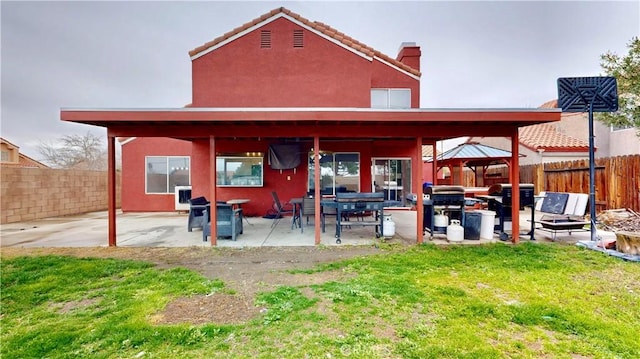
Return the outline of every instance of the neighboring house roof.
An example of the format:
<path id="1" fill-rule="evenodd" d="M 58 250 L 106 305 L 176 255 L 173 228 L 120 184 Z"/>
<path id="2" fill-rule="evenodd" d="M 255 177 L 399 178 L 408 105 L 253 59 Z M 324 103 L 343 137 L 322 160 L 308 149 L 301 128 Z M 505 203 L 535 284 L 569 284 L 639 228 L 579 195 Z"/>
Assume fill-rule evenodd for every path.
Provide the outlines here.
<path id="1" fill-rule="evenodd" d="M 582 140 L 562 133 L 558 130 L 556 126 L 548 123 L 544 123 L 520 128 L 519 133 L 519 140 L 521 144 L 535 151 L 542 150 L 549 152 L 589 152 L 589 144 Z M 551 109 L 558 108 L 558 101 L 555 99 L 544 103 L 538 108 Z M 582 116 L 582 113 L 561 113 L 561 119 L 573 116 Z"/>
<path id="2" fill-rule="evenodd" d="M 421 76 L 420 71 L 386 55 L 321 22 L 311 21 L 283 7 L 280 7 L 269 12 L 225 34 L 190 51 L 189 54 L 193 60 L 255 29 L 281 17 L 285 17 L 305 28 L 337 43 L 342 46 L 350 49 L 372 59 L 376 58 L 417 77 Z"/>
<path id="3" fill-rule="evenodd" d="M 540 124 L 532 125 L 519 128 L 519 143 L 524 146 L 534 151 L 544 150 L 546 152 L 589 152 L 589 144 L 583 140 L 564 134 L 557 129 L 557 123 L 542 123 Z M 539 109 L 557 109 L 557 100 L 551 100 L 541 105 Z M 576 116 L 583 116 L 583 113 L 562 113 L 560 122 L 565 118 Z M 468 139 L 468 142 L 481 141 L 482 136 Z"/>
<path id="4" fill-rule="evenodd" d="M 0 143 L 4 144 L 10 149 L 14 150 L 18 152 L 18 161 L 12 161 L 8 162 L 2 161 L 0 164 L 3 167 L 14 167 L 37 168 L 50 168 L 47 165 L 30 157 L 19 152 L 19 146 L 16 145 L 1 137 L 0 138 Z"/>
<path id="5" fill-rule="evenodd" d="M 423 145 L 422 148 L 422 158 L 429 158 L 433 157 L 433 147 L 428 145 Z"/>
<path id="6" fill-rule="evenodd" d="M 521 144 L 535 151 L 542 150 L 549 152 L 589 152 L 589 145 L 581 140 L 561 133 L 551 124 L 544 123 L 520 128 L 519 133 L 519 140 Z"/>

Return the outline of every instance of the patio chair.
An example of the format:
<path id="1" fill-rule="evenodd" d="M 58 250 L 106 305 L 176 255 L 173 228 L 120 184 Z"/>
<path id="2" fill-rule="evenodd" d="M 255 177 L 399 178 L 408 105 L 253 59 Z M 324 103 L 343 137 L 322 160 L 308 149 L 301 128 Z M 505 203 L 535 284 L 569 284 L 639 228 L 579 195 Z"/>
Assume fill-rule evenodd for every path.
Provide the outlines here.
<path id="1" fill-rule="evenodd" d="M 274 201 L 274 205 L 275 213 L 271 227 L 275 226 L 278 222 L 282 215 L 286 214 L 290 214 L 295 215 L 294 210 L 295 207 L 291 204 L 287 202 L 283 204 L 280 200 L 276 192 L 272 190 L 272 196 Z M 293 229 L 293 223 L 292 226 Z"/>
<path id="2" fill-rule="evenodd" d="M 322 211 L 321 215 L 322 219 L 322 231 L 325 232 L 326 217 L 328 216 L 332 218 L 336 219 L 337 213 L 337 208 L 332 206 L 322 206 Z"/>
<path id="3" fill-rule="evenodd" d="M 315 217 L 315 199 L 308 197 L 303 197 L 302 200 L 301 215 L 306 217 L 307 226 L 309 224 L 309 217 L 311 216 Z M 324 215 L 321 215 L 321 220 L 322 232 L 325 232 L 325 226 Z M 301 234 L 303 231 L 304 226 L 300 222 Z"/>
<path id="4" fill-rule="evenodd" d="M 231 205 L 224 203 L 216 203 L 216 229 L 218 238 L 231 238 L 231 240 L 236 241 L 237 236 L 243 233 L 243 220 L 242 222 L 243 213 L 241 208 L 233 209 Z M 203 241 L 207 241 L 207 237 L 211 235 L 211 225 L 210 220 L 203 225 Z M 211 217 L 205 212 L 205 218 Z"/>
<path id="5" fill-rule="evenodd" d="M 204 224 L 208 222 L 208 218 L 205 216 L 205 212 L 210 203 L 206 198 L 201 196 L 195 198 L 189 199 L 190 209 L 189 208 L 188 227 L 188 232 L 192 232 L 192 228 L 203 228 Z"/>

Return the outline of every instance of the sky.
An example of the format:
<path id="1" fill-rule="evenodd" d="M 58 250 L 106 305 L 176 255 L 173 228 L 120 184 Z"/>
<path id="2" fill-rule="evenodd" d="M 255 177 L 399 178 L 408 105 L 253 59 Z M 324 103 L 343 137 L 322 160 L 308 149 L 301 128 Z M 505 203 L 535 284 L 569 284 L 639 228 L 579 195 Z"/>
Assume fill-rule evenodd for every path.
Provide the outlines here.
<path id="1" fill-rule="evenodd" d="M 107 138 L 104 128 L 61 122 L 60 108 L 176 108 L 191 103 L 191 63 L 189 51 L 274 9 L 282 6 L 312 21 L 320 21 L 395 59 L 402 42 L 414 42 L 421 47 L 421 108 L 534 108 L 557 97 L 557 78 L 601 75 L 600 56 L 609 51 L 623 56 L 632 37 L 640 35 L 640 1 L 419 1 L 355 1 L 351 2 L 337 1 L 199 1 L 106 1 L 35 2 L 2 0 L 0 4 L 1 44 L 0 48 L 1 98 L 0 136 L 20 147 L 21 152 L 35 159 L 42 159 L 36 148 L 40 142 L 49 143 L 66 135 L 92 133 Z"/>

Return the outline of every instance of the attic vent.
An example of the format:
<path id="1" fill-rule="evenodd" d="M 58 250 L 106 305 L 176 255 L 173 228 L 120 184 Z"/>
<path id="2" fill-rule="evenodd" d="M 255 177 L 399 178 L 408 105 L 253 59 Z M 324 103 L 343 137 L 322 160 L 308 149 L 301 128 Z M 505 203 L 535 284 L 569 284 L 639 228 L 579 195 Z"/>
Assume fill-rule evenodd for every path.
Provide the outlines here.
<path id="1" fill-rule="evenodd" d="M 269 30 L 262 30 L 261 32 L 260 45 L 261 48 L 271 48 L 271 31 Z"/>
<path id="2" fill-rule="evenodd" d="M 296 48 L 303 48 L 304 46 L 304 41 L 303 30 L 294 30 L 293 33 L 293 47 Z"/>

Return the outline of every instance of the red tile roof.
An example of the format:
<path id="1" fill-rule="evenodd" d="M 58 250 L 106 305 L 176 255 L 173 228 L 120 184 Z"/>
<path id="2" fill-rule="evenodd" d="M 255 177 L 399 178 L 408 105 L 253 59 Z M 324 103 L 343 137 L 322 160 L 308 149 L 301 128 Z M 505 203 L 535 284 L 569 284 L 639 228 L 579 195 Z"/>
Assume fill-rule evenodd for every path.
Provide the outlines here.
<path id="1" fill-rule="evenodd" d="M 544 124 L 533 125 L 520 128 L 519 133 L 519 139 L 521 144 L 534 150 L 543 149 L 550 152 L 580 152 L 589 151 L 589 145 L 584 141 L 559 132 L 555 125 L 550 123 L 542 123 Z M 546 102 L 540 106 L 540 108 L 551 109 L 558 108 L 558 101 L 556 99 Z M 569 116 L 580 115 L 579 113 L 561 113 L 561 119 Z"/>
<path id="2" fill-rule="evenodd" d="M 20 153 L 18 158 L 18 162 L 0 162 L 0 167 L 10 167 L 31 168 L 51 168 L 43 163 Z"/>
<path id="3" fill-rule="evenodd" d="M 533 150 L 543 149 L 549 152 L 581 152 L 590 150 L 588 144 L 581 140 L 561 133 L 551 124 L 547 123 L 542 123 L 544 124 L 533 125 L 520 128 L 519 133 L 519 140 L 521 144 Z"/>
<path id="4" fill-rule="evenodd" d="M 19 146 L 16 145 L 2 137 L 0 137 L 0 143 L 5 144 L 9 150 L 16 151 L 18 154 L 18 162 L 0 161 L 0 166 L 5 167 L 16 167 L 39 168 L 49 168 L 46 164 L 31 158 L 19 152 Z"/>
<path id="5" fill-rule="evenodd" d="M 549 109 L 553 109 L 558 108 L 558 106 L 557 99 L 556 99 L 546 102 L 540 106 L 538 107 L 540 108 Z"/>
<path id="6" fill-rule="evenodd" d="M 232 37 L 281 13 L 286 15 L 323 34 L 367 56 L 378 58 L 416 76 L 420 76 L 421 72 L 372 48 L 321 22 L 313 22 L 283 7 L 280 7 L 269 12 L 228 32 L 221 36 L 194 49 L 188 53 L 192 57 Z"/>

